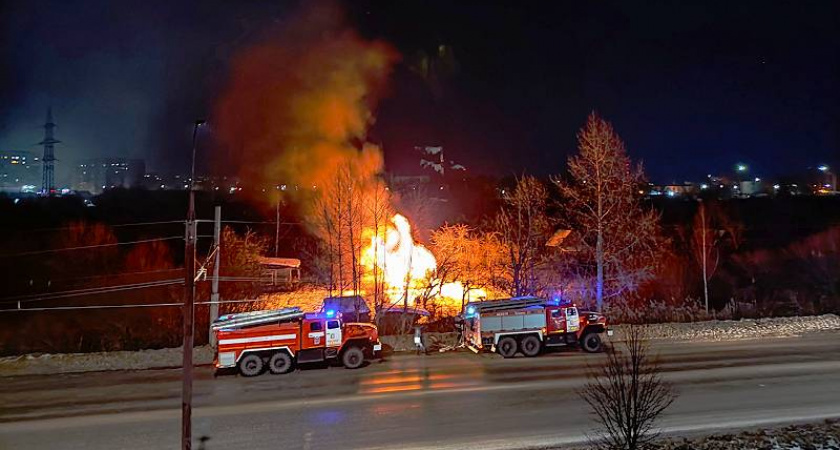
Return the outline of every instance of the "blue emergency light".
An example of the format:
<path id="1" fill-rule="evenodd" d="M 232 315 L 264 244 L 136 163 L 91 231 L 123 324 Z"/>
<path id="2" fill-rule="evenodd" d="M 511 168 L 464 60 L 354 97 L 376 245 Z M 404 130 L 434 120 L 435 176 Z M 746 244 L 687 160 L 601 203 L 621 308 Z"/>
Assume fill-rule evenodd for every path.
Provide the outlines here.
<path id="1" fill-rule="evenodd" d="M 332 318 L 335 316 L 336 312 L 335 310 L 327 310 L 326 313 L 326 317 L 328 318 Z"/>

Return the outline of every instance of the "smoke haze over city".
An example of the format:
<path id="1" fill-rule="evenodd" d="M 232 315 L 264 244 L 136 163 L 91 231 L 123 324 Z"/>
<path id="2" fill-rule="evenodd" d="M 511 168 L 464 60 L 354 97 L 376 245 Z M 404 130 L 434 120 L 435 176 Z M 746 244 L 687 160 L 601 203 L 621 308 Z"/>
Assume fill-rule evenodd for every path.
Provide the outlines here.
<path id="1" fill-rule="evenodd" d="M 683 7 L 665 2 L 631 6 L 620 1 L 603 4 L 558 3 L 514 8 L 509 4 L 468 4 L 364 1 L 335 5 L 346 14 L 346 25 L 364 39 L 386 42 L 404 57 L 392 71 L 386 95 L 372 114 L 377 118 L 367 138 L 384 148 L 386 169 L 401 172 L 417 170 L 416 146 L 444 146 L 448 156 L 477 173 L 509 175 L 526 170 L 544 174 L 559 171 L 574 146 L 574 134 L 592 109 L 614 122 L 630 150 L 644 162 L 651 178 L 661 182 L 681 181 L 731 169 L 736 162 L 746 162 L 758 173 L 770 175 L 838 159 L 838 82 L 840 75 L 837 3 L 813 2 L 806 7 L 758 2 L 705 2 Z M 279 35 L 299 14 L 300 2 L 153 1 L 127 7 L 99 0 L 90 2 L 6 2 L 2 16 L 0 149 L 38 152 L 45 112 L 52 105 L 57 125 L 57 169 L 62 177 L 74 161 L 91 157 L 122 156 L 145 159 L 149 171 L 182 173 L 188 165 L 190 127 L 195 118 L 209 118 L 234 71 L 229 63 L 244 49 Z M 200 172 L 217 171 L 226 165 L 199 158 Z M 203 138 L 207 146 L 230 145 L 213 134 L 212 125 Z"/>

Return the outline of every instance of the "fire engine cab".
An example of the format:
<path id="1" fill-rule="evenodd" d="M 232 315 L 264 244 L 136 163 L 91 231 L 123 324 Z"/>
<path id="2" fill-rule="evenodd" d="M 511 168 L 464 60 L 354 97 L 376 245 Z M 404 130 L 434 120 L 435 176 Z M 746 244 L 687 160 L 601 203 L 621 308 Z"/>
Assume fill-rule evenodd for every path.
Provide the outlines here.
<path id="1" fill-rule="evenodd" d="M 573 303 L 565 304 L 555 301 L 533 297 L 520 297 L 507 299 L 467 303 L 462 314 L 466 345 L 474 351 L 493 351 L 508 359 L 519 352 L 529 357 L 537 356 L 549 347 L 576 346 L 588 352 L 596 352 L 602 349 L 601 334 L 606 332 L 609 336 L 613 332 L 607 329 L 605 316 L 590 312 L 581 313 Z"/>
<path id="2" fill-rule="evenodd" d="M 326 361 L 339 361 L 344 367 L 352 369 L 361 367 L 365 360 L 378 358 L 382 349 L 376 326 L 365 323 L 343 323 L 339 314 L 331 310 L 318 313 L 306 313 L 296 307 L 276 310 L 258 311 L 226 315 L 213 322 L 212 327 L 217 339 L 215 362 L 216 369 L 236 369 L 244 376 L 256 376 L 267 370 L 275 374 L 288 373 L 298 364 Z"/>

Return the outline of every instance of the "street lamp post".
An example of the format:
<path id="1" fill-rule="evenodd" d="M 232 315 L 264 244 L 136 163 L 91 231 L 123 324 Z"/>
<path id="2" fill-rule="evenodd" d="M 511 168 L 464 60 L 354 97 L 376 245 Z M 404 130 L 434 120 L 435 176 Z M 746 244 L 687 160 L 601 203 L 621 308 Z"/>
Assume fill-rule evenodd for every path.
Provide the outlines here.
<path id="1" fill-rule="evenodd" d="M 185 266 L 186 270 L 185 283 L 185 300 L 183 308 L 183 350 L 182 373 L 182 450 L 191 450 L 191 414 L 194 325 L 195 283 L 195 256 L 196 232 L 194 189 L 195 173 L 195 160 L 199 127 L 204 124 L 205 120 L 195 120 L 192 138 L 192 152 L 189 191 L 189 200 L 187 216 L 185 243 Z"/>

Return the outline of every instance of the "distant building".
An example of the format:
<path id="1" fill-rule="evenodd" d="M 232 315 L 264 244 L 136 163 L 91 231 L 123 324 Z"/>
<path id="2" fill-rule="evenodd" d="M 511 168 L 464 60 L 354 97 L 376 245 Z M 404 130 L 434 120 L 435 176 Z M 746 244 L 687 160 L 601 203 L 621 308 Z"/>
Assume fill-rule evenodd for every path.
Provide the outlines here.
<path id="1" fill-rule="evenodd" d="M 390 188 L 399 191 L 414 189 L 428 186 L 432 181 L 430 177 L 426 175 L 402 175 L 390 174 L 389 179 L 389 183 Z"/>
<path id="2" fill-rule="evenodd" d="M 141 186 L 145 172 L 145 162 L 140 159 L 112 158 L 96 158 L 78 162 L 76 167 L 74 189 L 78 191 L 87 191 L 98 195 L 107 189 L 123 187 L 127 188 Z"/>
<path id="3" fill-rule="evenodd" d="M 31 153 L 22 151 L 5 151 L 0 153 L 0 192 L 37 192 L 40 187 L 41 169 L 41 164 L 39 158 L 32 155 Z"/>
<path id="4" fill-rule="evenodd" d="M 697 195 L 700 193 L 702 186 L 690 182 L 686 182 L 682 184 L 654 185 L 649 185 L 649 190 L 648 195 L 652 197 L 660 196 L 673 197 L 692 197 Z"/>

